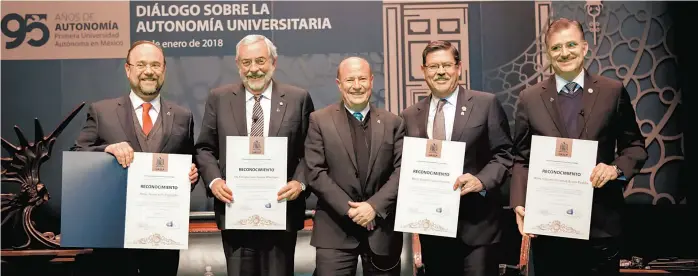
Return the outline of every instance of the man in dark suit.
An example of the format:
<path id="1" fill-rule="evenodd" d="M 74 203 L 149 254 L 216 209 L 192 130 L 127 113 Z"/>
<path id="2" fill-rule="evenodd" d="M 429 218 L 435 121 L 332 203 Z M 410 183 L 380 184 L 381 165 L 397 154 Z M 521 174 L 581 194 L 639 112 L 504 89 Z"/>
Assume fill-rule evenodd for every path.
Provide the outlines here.
<path id="1" fill-rule="evenodd" d="M 315 108 L 308 92 L 300 88 L 280 83 L 272 79 L 278 56 L 276 48 L 270 40 L 260 35 L 248 35 L 237 44 L 236 61 L 242 82 L 213 89 L 208 98 L 203 119 L 201 132 L 196 145 L 197 153 L 196 157 L 203 179 L 207 185 L 208 195 L 214 197 L 214 208 L 217 225 L 222 231 L 223 248 L 226 258 L 228 275 L 233 276 L 259 275 L 266 276 L 293 276 L 295 247 L 298 230 L 302 229 L 305 215 L 305 198 L 307 194 L 304 179 L 303 144 L 307 132 L 309 115 Z M 287 226 L 285 231 L 257 230 L 225 230 L 225 204 L 234 200 L 234 192 L 226 184 L 226 146 L 226 136 L 253 136 L 288 137 L 287 168 L 287 184 L 278 193 L 278 200 L 287 200 Z"/>
<path id="2" fill-rule="evenodd" d="M 464 159 L 463 175 L 459 176 L 453 188 L 461 190 L 461 197 L 458 222 L 457 239 L 425 235 L 419 235 L 422 252 L 422 257 L 427 275 L 450 275 L 483 276 L 498 275 L 497 245 L 500 240 L 501 233 L 500 224 L 501 207 L 498 199 L 501 195 L 499 188 L 509 175 L 509 169 L 512 163 L 512 145 L 507 118 L 502 106 L 493 94 L 470 90 L 457 85 L 461 72 L 461 61 L 458 49 L 446 41 L 432 41 L 425 48 L 422 55 L 422 68 L 426 82 L 432 94 L 402 112 L 406 125 L 406 136 L 453 141 L 466 142 L 466 149 Z"/>
<path id="3" fill-rule="evenodd" d="M 358 256 L 362 258 L 363 275 L 399 275 L 403 234 L 393 231 L 404 129 L 402 118 L 368 103 L 372 92 L 373 76 L 368 62 L 362 58 L 351 57 L 340 62 L 336 81 L 342 96 L 342 101 L 312 113 L 310 117 L 310 126 L 305 144 L 308 183 L 318 200 L 314 221 L 311 243 L 316 249 L 316 276 L 356 275 Z"/>
<path id="4" fill-rule="evenodd" d="M 137 41 L 129 49 L 124 67 L 131 87 L 130 93 L 121 97 L 99 101 L 90 105 L 87 115 L 87 120 L 71 150 L 76 151 L 97 151 L 111 153 L 125 169 L 133 160 L 135 152 L 144 152 L 194 155 L 194 123 L 191 111 L 161 97 L 160 92 L 165 79 L 166 67 L 164 53 L 160 47 L 149 41 Z M 141 275 L 177 275 L 179 261 L 179 250 L 95 249 L 93 254 L 97 260 L 91 264 L 102 273 L 111 273 L 117 275 Z M 193 163 L 189 176 L 193 188 L 198 180 L 196 167 Z"/>
<path id="5" fill-rule="evenodd" d="M 552 22 L 546 33 L 546 47 L 555 75 L 521 92 L 517 106 L 514 132 L 515 156 L 511 187 L 511 206 L 515 207 L 518 227 L 524 236 L 523 225 L 531 141 L 533 135 L 590 140 L 598 141 L 597 164 L 591 173 L 590 180 L 594 188 L 591 223 L 590 240 L 581 240 L 539 236 L 531 240 L 533 267 L 536 276 L 556 275 L 619 275 L 619 243 L 617 239 L 621 231 L 620 211 L 624 203 L 623 188 L 633 176 L 641 170 L 647 157 L 643 139 L 636 122 L 636 116 L 629 96 L 622 83 L 602 76 L 590 74 L 584 70 L 584 59 L 589 46 L 584 39 L 582 26 L 579 22 L 562 18 Z"/>

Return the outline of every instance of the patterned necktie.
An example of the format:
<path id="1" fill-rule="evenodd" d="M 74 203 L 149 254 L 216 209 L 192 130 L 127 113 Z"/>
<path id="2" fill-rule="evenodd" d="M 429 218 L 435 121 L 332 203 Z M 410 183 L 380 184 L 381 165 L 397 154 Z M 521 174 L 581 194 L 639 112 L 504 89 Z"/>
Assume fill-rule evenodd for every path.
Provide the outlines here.
<path id="1" fill-rule="evenodd" d="M 361 122 L 363 121 L 363 115 L 359 112 L 354 112 L 353 115 L 355 118 Z"/>
<path id="2" fill-rule="evenodd" d="M 562 90 L 562 92 L 566 93 L 570 95 L 574 95 L 579 89 L 580 88 L 576 82 L 570 82 L 566 84 Z"/>
<path id="3" fill-rule="evenodd" d="M 152 104 L 147 102 L 146 102 L 142 104 L 142 129 L 145 135 L 147 136 L 151 130 L 153 125 L 151 118 L 149 114 L 149 110 L 152 108 Z"/>
<path id="4" fill-rule="evenodd" d="M 442 140 L 446 140 L 445 125 L 445 119 L 443 109 L 444 104 L 445 106 L 446 100 L 442 99 L 437 103 L 436 113 L 434 118 L 433 127 L 432 139 Z"/>
<path id="5" fill-rule="evenodd" d="M 252 119 L 253 122 L 251 127 L 250 136 L 264 136 L 264 116 L 262 108 L 260 103 L 261 99 L 261 95 L 254 96 L 255 103 L 253 108 L 253 112 Z"/>

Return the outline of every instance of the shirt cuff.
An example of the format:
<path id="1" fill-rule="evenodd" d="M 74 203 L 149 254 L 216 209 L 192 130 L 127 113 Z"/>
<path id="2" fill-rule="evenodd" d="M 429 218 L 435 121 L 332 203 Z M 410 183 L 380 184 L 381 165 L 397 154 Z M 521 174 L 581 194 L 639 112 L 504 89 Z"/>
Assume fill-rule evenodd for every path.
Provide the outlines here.
<path id="1" fill-rule="evenodd" d="M 214 180 L 209 183 L 208 187 L 211 188 L 212 188 L 212 184 L 216 181 L 221 179 L 223 178 L 215 178 Z"/>

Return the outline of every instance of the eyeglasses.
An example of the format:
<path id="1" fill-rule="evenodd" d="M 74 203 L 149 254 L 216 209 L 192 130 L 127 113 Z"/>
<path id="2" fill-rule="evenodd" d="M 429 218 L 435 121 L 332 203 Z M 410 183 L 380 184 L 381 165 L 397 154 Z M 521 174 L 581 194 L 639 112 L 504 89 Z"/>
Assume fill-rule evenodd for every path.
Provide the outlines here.
<path id="1" fill-rule="evenodd" d="M 254 64 L 258 65 L 259 66 L 264 66 L 268 60 L 269 59 L 261 57 L 259 58 L 254 59 Z M 240 65 L 241 65 L 246 68 L 250 67 L 253 63 L 253 60 L 249 59 L 244 59 L 239 61 Z"/>
<path id="2" fill-rule="evenodd" d="M 445 63 L 443 64 L 435 64 L 427 65 L 427 67 L 426 67 L 429 72 L 435 72 L 439 70 L 439 68 L 443 68 L 444 70 L 448 70 L 452 68 L 456 64 L 452 63 Z"/>
<path id="3" fill-rule="evenodd" d="M 554 52 L 556 52 L 562 50 L 562 48 L 567 48 L 565 49 L 571 50 L 575 49 L 579 46 L 585 42 L 583 42 L 569 41 L 569 42 L 552 45 L 549 49 L 549 51 Z"/>
<path id="4" fill-rule="evenodd" d="M 133 64 L 127 63 L 128 65 L 136 67 L 137 70 L 142 71 L 146 70 L 149 66 L 153 71 L 159 71 L 162 69 L 162 65 L 161 64 L 157 62 L 149 64 L 148 64 L 140 62 L 136 64 Z"/>

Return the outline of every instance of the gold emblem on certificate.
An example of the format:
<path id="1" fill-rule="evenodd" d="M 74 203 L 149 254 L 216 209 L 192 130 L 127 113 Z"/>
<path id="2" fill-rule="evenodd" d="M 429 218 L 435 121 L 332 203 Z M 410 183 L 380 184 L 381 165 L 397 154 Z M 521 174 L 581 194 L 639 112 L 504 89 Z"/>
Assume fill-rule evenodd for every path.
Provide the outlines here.
<path id="1" fill-rule="evenodd" d="M 249 142 L 249 154 L 264 155 L 264 137 L 260 136 L 251 136 Z"/>

